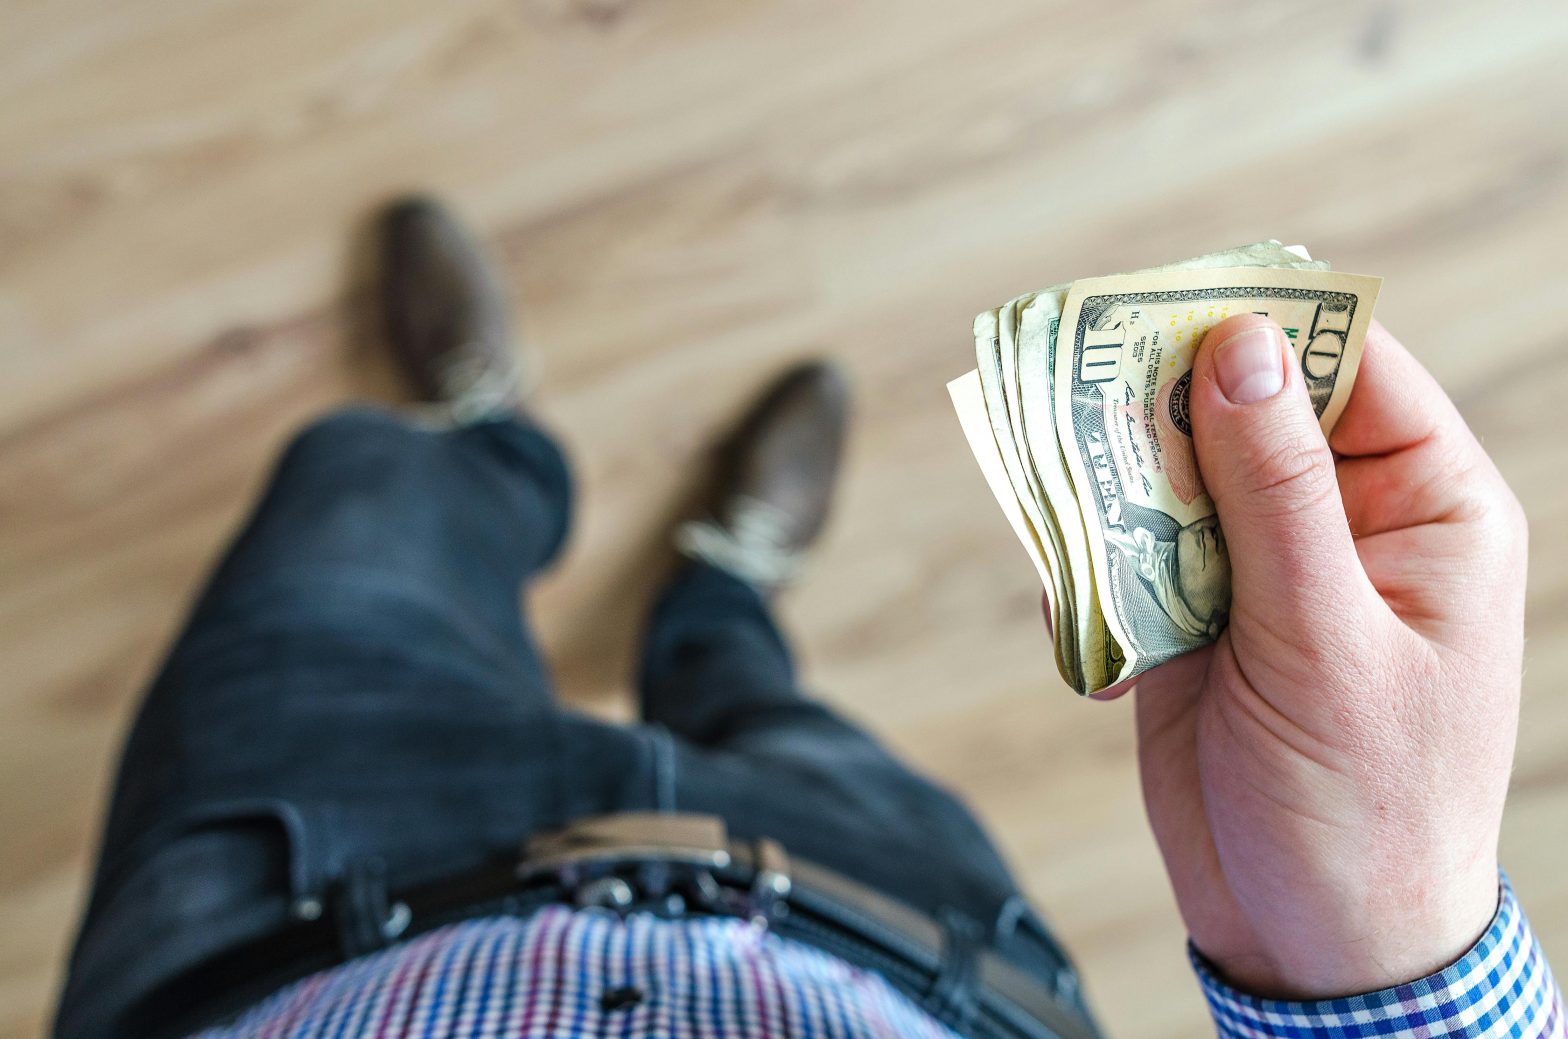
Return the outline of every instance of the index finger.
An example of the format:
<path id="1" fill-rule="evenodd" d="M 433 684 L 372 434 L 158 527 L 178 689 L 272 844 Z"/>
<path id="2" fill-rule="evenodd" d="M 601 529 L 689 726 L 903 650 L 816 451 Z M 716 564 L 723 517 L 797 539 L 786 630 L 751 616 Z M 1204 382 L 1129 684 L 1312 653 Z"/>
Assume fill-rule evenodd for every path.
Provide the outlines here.
<path id="1" fill-rule="evenodd" d="M 1375 318 L 1369 327 L 1356 380 L 1346 406 L 1329 438 L 1330 447 L 1343 457 L 1385 455 L 1411 448 L 1456 427 L 1463 429 L 1463 423 L 1450 399 L 1432 376 Z"/>

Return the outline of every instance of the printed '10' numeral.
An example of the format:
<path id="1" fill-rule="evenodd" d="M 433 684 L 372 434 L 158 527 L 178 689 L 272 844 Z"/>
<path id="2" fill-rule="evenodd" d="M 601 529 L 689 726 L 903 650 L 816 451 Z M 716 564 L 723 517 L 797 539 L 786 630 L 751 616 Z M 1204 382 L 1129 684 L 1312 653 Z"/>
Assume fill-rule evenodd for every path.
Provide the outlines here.
<path id="1" fill-rule="evenodd" d="M 1303 372 L 1310 379 L 1318 380 L 1330 377 L 1337 371 L 1345 351 L 1352 314 L 1349 302 L 1325 301 L 1317 305 L 1307 345 L 1302 355 Z"/>
<path id="2" fill-rule="evenodd" d="M 1086 330 L 1083 351 L 1081 355 L 1079 377 L 1080 382 L 1093 384 L 1113 381 L 1119 377 L 1126 329 L 1119 323 L 1110 328 Z"/>

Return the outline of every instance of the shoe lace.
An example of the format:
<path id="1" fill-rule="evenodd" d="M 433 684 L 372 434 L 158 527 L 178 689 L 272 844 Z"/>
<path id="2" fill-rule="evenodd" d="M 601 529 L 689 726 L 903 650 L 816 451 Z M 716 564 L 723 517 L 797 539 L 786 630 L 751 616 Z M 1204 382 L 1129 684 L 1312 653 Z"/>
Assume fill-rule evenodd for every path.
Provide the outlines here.
<path id="1" fill-rule="evenodd" d="M 511 412 L 518 400 L 520 379 L 517 370 L 509 364 L 498 365 L 480 349 L 460 349 L 452 351 L 453 357 L 435 372 L 439 400 L 419 407 L 419 412 L 426 420 L 439 425 L 459 426 L 470 425 Z"/>
<path id="2" fill-rule="evenodd" d="M 797 576 L 803 565 L 803 553 L 793 546 L 791 515 L 766 502 L 747 496 L 737 496 L 728 506 L 729 522 L 725 524 L 712 519 L 689 521 L 678 527 L 675 539 L 677 550 L 687 557 L 708 563 L 755 585 L 777 586 L 788 582 Z"/>

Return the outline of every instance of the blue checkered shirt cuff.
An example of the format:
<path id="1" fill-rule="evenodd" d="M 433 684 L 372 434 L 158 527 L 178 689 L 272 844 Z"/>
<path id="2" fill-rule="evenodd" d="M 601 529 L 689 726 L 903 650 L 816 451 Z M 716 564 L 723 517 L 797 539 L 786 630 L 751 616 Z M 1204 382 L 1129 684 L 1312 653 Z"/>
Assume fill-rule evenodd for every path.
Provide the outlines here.
<path id="1" fill-rule="evenodd" d="M 1222 1039 L 1277 1037 L 1296 1039 L 1335 1039 L 1472 1037 L 1476 1039 L 1562 1039 L 1566 1034 L 1562 997 L 1545 958 L 1507 880 L 1503 876 L 1498 910 L 1487 931 L 1466 955 L 1447 969 L 1417 981 L 1368 994 L 1328 1000 L 1299 1002 L 1257 998 L 1234 989 L 1221 980 L 1212 964 L 1189 945 L 1189 953 Z"/>

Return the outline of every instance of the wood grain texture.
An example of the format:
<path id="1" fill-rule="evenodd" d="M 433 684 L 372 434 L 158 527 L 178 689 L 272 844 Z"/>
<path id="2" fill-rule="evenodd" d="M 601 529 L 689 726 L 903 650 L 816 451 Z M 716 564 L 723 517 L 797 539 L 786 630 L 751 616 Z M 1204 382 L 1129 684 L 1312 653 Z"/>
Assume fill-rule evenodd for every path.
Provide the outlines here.
<path id="1" fill-rule="evenodd" d="M 12 0 L 0 38 L 0 789 L 0 1036 L 42 1031 L 82 893 L 113 758 L 137 697 L 206 567 L 239 520 L 288 432 L 334 402 L 394 392 L 368 317 L 360 256 L 367 214 L 398 191 L 428 187 L 449 196 L 497 248 L 540 370 L 543 412 L 567 440 L 582 476 L 582 518 L 564 563 L 537 591 L 537 622 L 571 699 L 590 710 L 624 717 L 632 640 L 662 552 L 663 525 L 691 485 L 707 439 L 791 358 L 826 352 L 849 366 L 860 389 L 859 425 L 840 509 L 811 577 L 784 606 L 816 689 L 975 802 L 1083 966 L 1091 994 L 1113 1036 L 1198 1036 L 1210 1029 L 1181 953 L 1183 933 L 1141 814 L 1127 706 L 1075 700 L 1054 678 L 1031 570 L 990 500 L 949 411 L 942 383 L 968 366 L 971 315 L 1014 294 L 1075 276 L 1132 268 L 1266 236 L 1305 243 L 1343 268 L 1386 276 L 1380 313 L 1450 389 L 1524 501 L 1533 525 L 1525 715 L 1504 857 L 1549 951 L 1568 956 L 1568 701 L 1568 512 L 1560 415 L 1568 390 L 1561 242 L 1568 225 L 1568 8 L 1556 4 L 1181 1 L 1151 5 L 976 0 L 952 6 L 893 0 L 533 0 L 370 4 Z"/>

